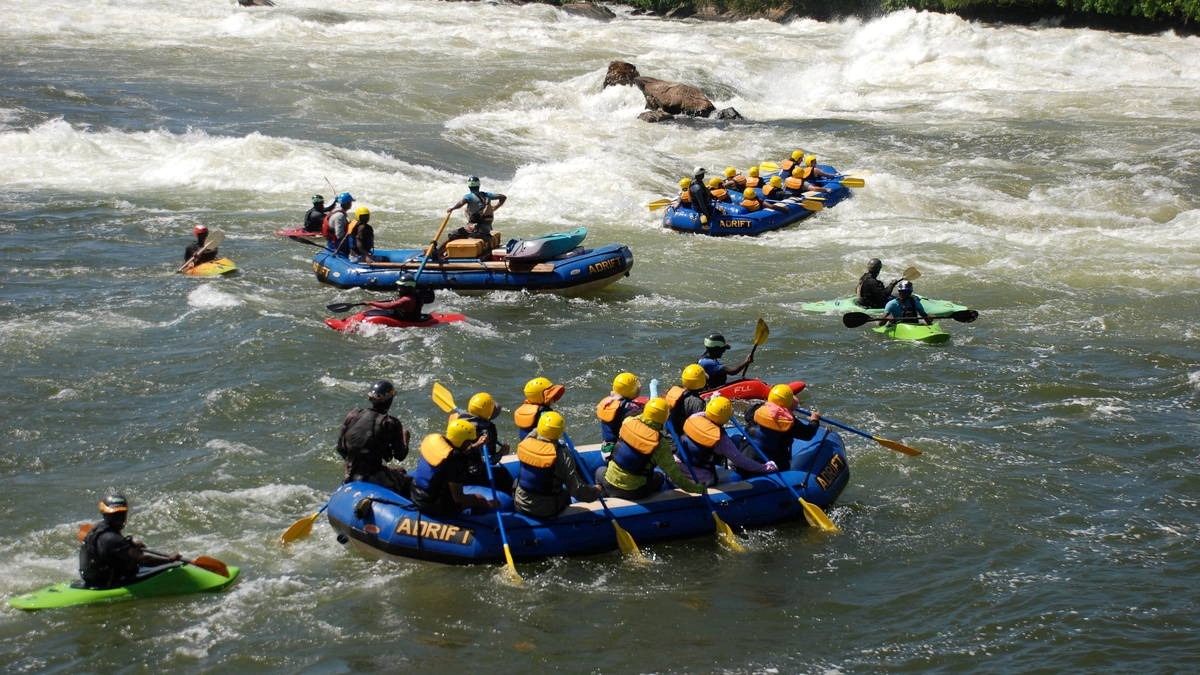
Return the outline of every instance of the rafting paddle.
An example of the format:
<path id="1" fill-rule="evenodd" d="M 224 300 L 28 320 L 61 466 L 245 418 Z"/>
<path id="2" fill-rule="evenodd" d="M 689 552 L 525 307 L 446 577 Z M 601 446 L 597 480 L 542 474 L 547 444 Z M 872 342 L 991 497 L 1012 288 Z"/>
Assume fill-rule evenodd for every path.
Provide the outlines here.
<path id="1" fill-rule="evenodd" d="M 607 504 L 602 492 L 598 497 L 603 510 L 613 526 L 616 534 L 616 538 L 620 551 L 627 555 L 635 562 L 641 564 L 645 564 L 649 562 L 641 552 L 631 534 L 620 525 L 616 517 Z M 568 449 L 574 458 L 580 472 L 585 472 L 585 465 L 581 456 L 576 449 L 568 435 L 564 432 L 563 439 Z"/>
<path id="2" fill-rule="evenodd" d="M 708 507 L 714 520 L 716 533 L 719 541 L 732 551 L 739 553 L 746 553 L 747 549 L 740 543 L 729 525 L 722 520 L 716 511 L 715 505 L 709 495 L 707 486 L 701 485 L 704 490 L 700 495 Z M 698 482 L 696 474 L 685 449 L 670 420 L 667 420 L 664 425 L 672 438 L 679 453 L 690 473 L 693 481 Z"/>
<path id="3" fill-rule="evenodd" d="M 497 506 L 495 513 L 505 556 L 508 574 L 512 582 L 516 584 L 521 584 L 523 580 L 517 571 L 501 514 Z M 433 401 L 443 412 L 450 413 L 458 410 L 451 392 L 436 381 L 433 386 L 432 397 Z M 480 446 L 483 456 L 485 469 L 489 480 L 493 500 L 499 502 L 492 471 L 490 458 L 485 444 Z M 449 220 L 449 213 L 445 219 Z M 436 238 L 433 245 L 436 246 Z"/>
<path id="4" fill-rule="evenodd" d="M 885 448 L 911 456 L 917 456 L 923 454 L 919 450 L 898 442 L 873 435 L 832 419 L 822 416 L 820 421 L 851 432 L 870 439 L 876 442 Z M 797 408 L 796 412 L 805 415 L 811 415 L 809 411 Z"/>
<path id="5" fill-rule="evenodd" d="M 855 176 L 847 176 L 835 180 L 840 183 L 843 187 L 852 188 L 861 188 L 865 187 L 865 179 Z"/>
<path id="6" fill-rule="evenodd" d="M 439 240 L 450 219 L 452 212 L 448 211 L 445 216 L 429 246 L 426 250 L 421 262 L 414 276 L 414 282 L 418 280 L 430 258 L 437 250 Z"/>
<path id="7" fill-rule="evenodd" d="M 315 521 L 328 507 L 328 501 L 319 510 L 310 516 L 306 516 L 297 520 L 283 532 L 280 539 L 280 543 L 286 545 L 310 535 Z"/>
<path id="8" fill-rule="evenodd" d="M 176 270 L 176 273 L 180 273 L 190 268 L 195 266 L 195 261 L 202 253 L 216 249 L 223 240 L 223 233 L 219 230 L 214 230 L 209 233 L 204 244 L 193 254 L 189 260 Z"/>
<path id="9" fill-rule="evenodd" d="M 673 200 L 668 198 L 663 198 L 651 202 L 647 204 L 648 210 L 655 211 L 661 209 L 669 205 Z"/>
<path id="10" fill-rule="evenodd" d="M 819 507 L 805 500 L 786 478 L 780 475 L 780 481 L 792 494 L 799 502 L 802 508 L 804 516 L 809 525 L 820 529 L 826 532 L 840 532 L 837 527 Z M 761 461 L 766 462 L 768 458 L 758 445 L 751 439 L 742 426 L 736 419 L 731 417 L 730 421 L 746 440 L 758 455 Z"/>

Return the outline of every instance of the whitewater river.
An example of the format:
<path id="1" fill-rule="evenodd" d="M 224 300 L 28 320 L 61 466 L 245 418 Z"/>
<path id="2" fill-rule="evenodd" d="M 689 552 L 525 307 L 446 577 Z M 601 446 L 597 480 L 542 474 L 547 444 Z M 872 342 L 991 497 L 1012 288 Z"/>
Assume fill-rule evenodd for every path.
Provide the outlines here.
<path id="1" fill-rule="evenodd" d="M 0 594 L 6 598 L 75 575 L 75 531 L 107 487 L 122 488 L 135 504 L 128 530 L 157 546 L 242 566 L 241 581 L 227 593 L 37 613 L 0 609 L 0 660 L 9 672 L 342 672 L 423 668 L 454 672 L 1164 672 L 1200 670 L 1198 529 L 1200 408 L 1200 39 L 972 24 L 952 17 L 902 11 L 870 21 L 698 23 L 627 16 L 601 24 L 542 5 L 357 1 L 279 0 L 279 7 L 246 9 L 226 0 L 11 0 L 0 28 L 0 442 Z M 519 563 L 525 586 L 506 585 L 496 567 L 374 562 L 342 549 L 325 521 L 287 550 L 275 543 L 287 525 L 319 508 L 340 480 L 336 427 L 376 378 L 393 378 L 401 389 L 393 410 L 419 436 L 445 424 L 429 393 L 438 380 L 462 400 L 485 389 L 511 410 L 526 379 L 542 374 L 568 386 L 561 408 L 578 443 L 598 441 L 592 408 L 621 369 L 672 383 L 711 331 L 722 331 L 742 358 L 760 316 L 771 330 L 749 374 L 810 383 L 803 403 L 850 425 L 924 450 L 909 458 L 847 433 L 852 479 L 831 515 L 843 532 L 828 537 L 796 523 L 742 534 L 750 554 L 730 554 L 711 537 L 644 546 L 654 565 L 640 570 L 611 555 Z M 372 211 L 379 247 L 417 247 L 428 240 L 472 173 L 509 198 L 496 221 L 505 238 L 589 227 L 588 244 L 627 243 L 637 259 L 630 277 L 588 297 L 441 294 L 432 309 L 468 314 L 469 322 L 436 329 L 338 334 L 322 325 L 326 304 L 381 296 L 317 284 L 307 247 L 271 234 L 299 222 L 312 194 L 349 190 Z M 647 207 L 698 164 L 715 170 L 782 158 L 801 146 L 841 169 L 871 172 L 853 198 L 792 228 L 756 238 L 711 239 L 665 232 Z M 869 257 L 879 256 L 887 279 L 916 265 L 918 293 L 979 309 L 975 324 L 945 322 L 954 339 L 941 347 L 892 342 L 797 306 L 850 294 Z M 647 75 L 696 84 L 748 121 L 645 125 L 636 89 L 599 89 L 609 61 L 632 61 Z M 196 221 L 222 230 L 239 275 L 208 281 L 173 275 Z"/>

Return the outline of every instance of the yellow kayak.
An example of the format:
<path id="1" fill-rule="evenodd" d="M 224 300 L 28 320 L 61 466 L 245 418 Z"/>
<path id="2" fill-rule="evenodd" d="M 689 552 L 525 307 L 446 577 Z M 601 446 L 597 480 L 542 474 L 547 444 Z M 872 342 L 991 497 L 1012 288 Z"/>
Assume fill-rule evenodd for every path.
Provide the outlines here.
<path id="1" fill-rule="evenodd" d="M 185 274 L 197 276 L 209 276 L 222 275 L 236 272 L 238 268 L 234 262 L 227 258 L 220 258 L 215 260 L 195 265 L 185 270 Z"/>

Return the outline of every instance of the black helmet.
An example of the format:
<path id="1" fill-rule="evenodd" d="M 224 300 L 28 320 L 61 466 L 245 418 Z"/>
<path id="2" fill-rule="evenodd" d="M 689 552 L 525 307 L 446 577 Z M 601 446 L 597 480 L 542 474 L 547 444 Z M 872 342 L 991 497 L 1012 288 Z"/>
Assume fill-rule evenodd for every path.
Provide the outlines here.
<path id="1" fill-rule="evenodd" d="M 873 258 L 868 261 L 868 265 L 867 270 L 872 273 L 876 273 L 880 271 L 882 267 L 882 263 L 880 259 L 876 258 Z"/>
<path id="2" fill-rule="evenodd" d="M 399 287 L 416 287 L 416 282 L 415 277 L 411 274 L 406 272 L 401 274 L 397 281 L 396 285 Z"/>
<path id="3" fill-rule="evenodd" d="M 107 517 L 119 514 L 123 516 L 127 512 L 129 507 L 127 499 L 123 494 L 116 492 L 108 492 L 101 500 L 98 505 L 100 512 Z"/>
<path id="4" fill-rule="evenodd" d="M 898 292 L 902 294 L 909 294 L 913 292 L 913 286 L 911 281 L 907 280 L 902 280 L 898 283 L 897 288 Z"/>
<path id="5" fill-rule="evenodd" d="M 372 386 L 368 394 L 368 398 L 374 402 L 378 402 L 391 401 L 395 394 L 395 388 L 392 382 L 387 380 L 380 380 Z"/>
<path id="6" fill-rule="evenodd" d="M 470 188 L 476 188 L 480 187 L 480 180 L 478 176 L 470 176 L 467 182 L 467 186 Z"/>
<path id="7" fill-rule="evenodd" d="M 319 194 L 315 194 L 312 198 L 312 203 L 323 205 L 324 203 L 324 197 Z"/>
<path id="8" fill-rule="evenodd" d="M 704 339 L 704 346 L 709 349 L 716 348 L 727 349 L 730 347 L 721 333 L 713 333 Z"/>

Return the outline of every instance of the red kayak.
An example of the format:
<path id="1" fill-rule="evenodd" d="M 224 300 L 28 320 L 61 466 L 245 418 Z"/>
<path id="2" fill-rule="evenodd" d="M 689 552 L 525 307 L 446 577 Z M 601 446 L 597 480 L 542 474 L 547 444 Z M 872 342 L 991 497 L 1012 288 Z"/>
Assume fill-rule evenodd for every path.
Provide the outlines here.
<path id="1" fill-rule="evenodd" d="M 377 315 L 367 316 L 365 311 L 346 318 L 327 318 L 323 321 L 332 329 L 344 332 L 352 331 L 358 323 L 366 323 L 398 328 L 423 327 L 429 327 L 437 325 L 464 321 L 467 317 L 461 314 L 444 314 L 436 313 L 425 315 L 424 319 L 413 321 L 399 320 L 389 316 Z"/>
<path id="2" fill-rule="evenodd" d="M 310 231 L 306 230 L 302 227 L 296 227 L 294 228 L 282 229 L 275 231 L 275 235 L 286 237 L 319 238 L 323 236 L 320 231 Z"/>
<path id="3" fill-rule="evenodd" d="M 702 392 L 701 396 L 706 399 L 718 394 L 730 399 L 736 399 L 747 400 L 752 399 L 765 400 L 769 393 L 771 386 L 761 380 L 753 378 L 731 381 L 718 388 Z M 800 393 L 807 385 L 802 381 L 794 381 L 787 383 L 795 394 Z M 644 404 L 648 397 L 642 396 L 634 400 Z"/>

